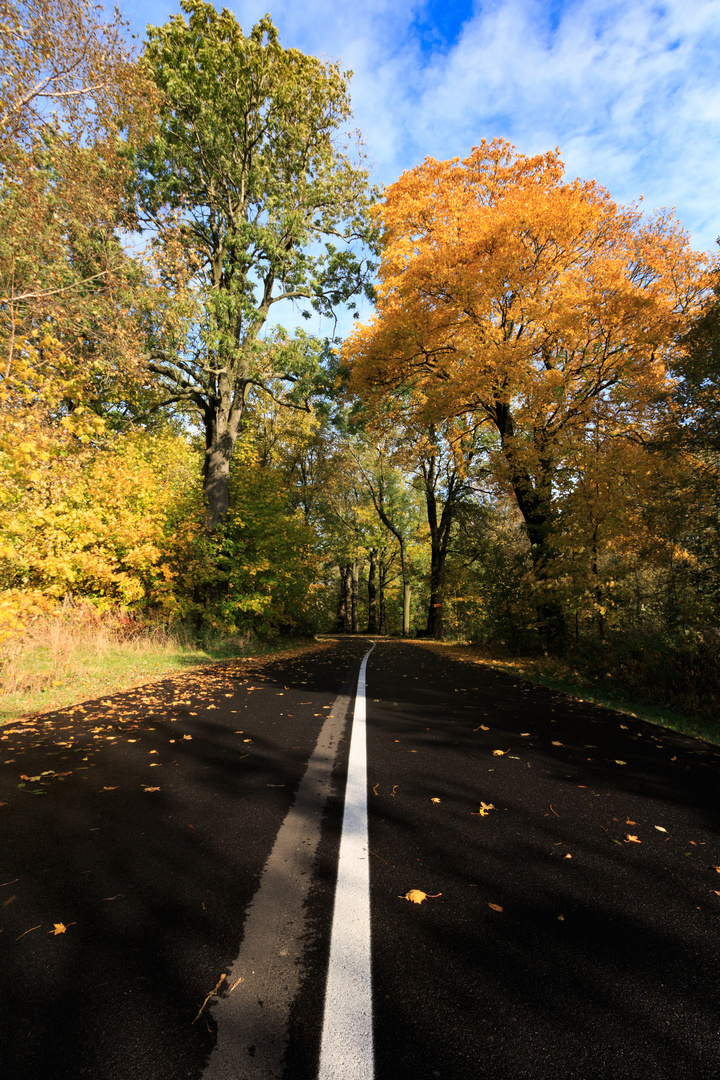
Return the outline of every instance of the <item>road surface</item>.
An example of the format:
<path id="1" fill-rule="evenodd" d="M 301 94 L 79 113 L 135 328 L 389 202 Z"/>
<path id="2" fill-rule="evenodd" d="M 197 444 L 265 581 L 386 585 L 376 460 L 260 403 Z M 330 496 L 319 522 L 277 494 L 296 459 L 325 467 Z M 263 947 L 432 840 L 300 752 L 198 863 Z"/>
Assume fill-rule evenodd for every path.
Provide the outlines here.
<path id="1" fill-rule="evenodd" d="M 261 660 L 233 662 L 2 729 L 0 740 L 0 1064 L 3 1080 L 224 1080 L 355 1080 L 522 1080 L 716 1079 L 720 1074 L 720 991 L 717 978 L 720 923 L 719 749 L 456 658 L 442 646 L 378 640 L 366 663 L 366 737 L 351 741 L 362 727 L 355 696 L 360 665 L 373 642 L 359 637 Z M 405 898 L 412 889 L 428 895 L 420 904 Z"/>

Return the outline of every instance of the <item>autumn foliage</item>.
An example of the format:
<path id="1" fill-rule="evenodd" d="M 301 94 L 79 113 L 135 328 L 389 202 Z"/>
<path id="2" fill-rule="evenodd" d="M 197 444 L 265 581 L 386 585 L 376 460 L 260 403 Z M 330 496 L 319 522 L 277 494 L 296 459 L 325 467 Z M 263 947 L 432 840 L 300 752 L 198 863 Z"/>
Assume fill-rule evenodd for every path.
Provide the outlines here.
<path id="1" fill-rule="evenodd" d="M 358 329 L 345 345 L 357 393 L 378 397 L 399 391 L 428 423 L 468 415 L 489 426 L 495 435 L 494 472 L 498 482 L 512 491 L 525 524 L 533 566 L 540 634 L 557 644 L 565 635 L 564 614 L 558 593 L 563 545 L 562 502 L 580 504 L 579 493 L 589 476 L 602 488 L 602 459 L 622 441 L 632 458 L 635 446 L 651 434 L 657 400 L 666 390 L 679 336 L 688 327 L 709 287 L 706 260 L 690 248 L 688 237 L 669 213 L 644 218 L 636 207 L 619 207 L 595 181 L 566 180 L 558 152 L 527 158 L 499 139 L 476 147 L 467 159 L 442 162 L 429 159 L 391 185 L 377 211 L 384 238 L 376 317 Z"/>
<path id="2" fill-rule="evenodd" d="M 231 13 L 191 0 L 135 54 L 120 22 L 86 0 L 18 0 L 0 6 L 0 36 L 6 73 L 0 89 L 0 642 L 64 607 L 113 620 L 183 625 L 183 633 L 385 632 L 471 639 L 513 652 L 570 653 L 578 668 L 671 698 L 671 684 L 713 696 L 720 616 L 719 436 L 720 298 L 717 264 L 694 249 L 673 214 L 620 205 L 597 182 L 566 177 L 558 150 L 528 158 L 503 140 L 484 141 L 464 159 L 426 160 L 389 186 L 371 212 L 362 155 L 352 161 L 333 139 L 351 115 L 347 81 L 340 68 L 283 48 L 267 16 L 246 36 Z M 274 321 L 276 312 L 330 315 L 360 292 L 375 300 L 374 314 L 341 344 Z M 378 250 L 382 258 L 374 293 L 368 279 Z"/>

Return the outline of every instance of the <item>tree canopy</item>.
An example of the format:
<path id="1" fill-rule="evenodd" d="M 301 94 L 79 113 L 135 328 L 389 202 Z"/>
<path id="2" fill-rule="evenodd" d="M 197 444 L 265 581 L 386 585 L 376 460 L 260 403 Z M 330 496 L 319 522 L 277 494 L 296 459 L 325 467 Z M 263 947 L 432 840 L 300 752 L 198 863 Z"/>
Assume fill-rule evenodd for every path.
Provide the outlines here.
<path id="1" fill-rule="evenodd" d="M 214 527 L 229 509 L 229 464 L 241 424 L 247 392 L 251 386 L 268 388 L 270 378 L 284 380 L 290 405 L 300 405 L 317 369 L 317 349 L 306 339 L 269 343 L 259 339 L 274 306 L 288 300 L 326 315 L 366 286 L 365 267 L 353 244 L 368 237 L 363 213 L 367 202 L 367 174 L 343 149 L 350 109 L 346 78 L 338 66 L 280 46 L 276 29 L 266 16 L 246 36 L 230 12 L 217 13 L 211 4 L 196 0 L 181 0 L 188 20 L 177 14 L 163 27 L 149 29 L 144 59 L 163 98 L 159 130 L 140 158 L 139 212 L 168 260 L 168 279 L 180 285 L 169 264 L 178 254 L 200 309 L 189 333 L 181 340 L 167 341 L 160 330 L 154 343 L 151 368 L 172 401 L 184 401 L 201 412 L 206 434 L 205 486 L 210 526 Z"/>

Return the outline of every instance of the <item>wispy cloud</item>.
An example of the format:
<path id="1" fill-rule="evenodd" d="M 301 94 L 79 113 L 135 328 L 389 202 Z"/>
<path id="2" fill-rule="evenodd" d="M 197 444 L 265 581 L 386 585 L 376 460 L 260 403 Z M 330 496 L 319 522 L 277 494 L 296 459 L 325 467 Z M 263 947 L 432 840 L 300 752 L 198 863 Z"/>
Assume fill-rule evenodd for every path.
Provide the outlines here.
<path id="1" fill-rule="evenodd" d="M 441 7 L 429 0 L 368 0 L 361 6 L 347 0 L 277 0 L 271 12 L 284 44 L 336 59 L 354 70 L 352 89 L 356 120 L 364 133 L 377 180 L 388 183 L 428 155 L 438 157 L 463 156 L 483 137 L 505 136 L 527 154 L 559 146 L 570 174 L 596 178 L 622 203 L 644 196 L 646 207 L 674 206 L 697 247 L 711 249 L 720 230 L 720 0 L 624 0 L 494 0 L 471 7 L 468 0 Z M 231 0 L 230 5 L 246 30 L 265 13 L 268 0 Z M 149 22 L 153 4 L 141 7 Z"/>
<path id="2" fill-rule="evenodd" d="M 571 175 L 597 179 L 622 203 L 643 197 L 645 207 L 674 206 L 697 247 L 712 250 L 720 230 L 720 0 L 475 0 L 367 0 L 361 5 L 352 0 L 223 0 L 215 5 L 231 7 L 246 32 L 270 8 L 284 45 L 337 60 L 354 71 L 352 90 L 356 121 L 363 132 L 377 182 L 389 183 L 428 155 L 440 158 L 466 155 L 481 138 L 506 137 L 526 154 L 559 147 Z M 179 6 L 178 0 L 127 0 L 125 11 L 136 31 L 164 22 Z"/>

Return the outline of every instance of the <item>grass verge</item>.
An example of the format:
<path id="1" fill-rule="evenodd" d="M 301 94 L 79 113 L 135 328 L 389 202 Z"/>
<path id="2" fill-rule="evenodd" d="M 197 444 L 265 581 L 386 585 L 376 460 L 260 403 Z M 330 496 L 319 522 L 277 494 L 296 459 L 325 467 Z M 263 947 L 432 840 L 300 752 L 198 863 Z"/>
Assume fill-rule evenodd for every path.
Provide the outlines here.
<path id="1" fill-rule="evenodd" d="M 283 639 L 269 644 L 247 637 L 217 637 L 200 645 L 183 640 L 181 635 L 166 628 L 119 625 L 112 617 L 88 618 L 74 611 L 71 617 L 40 619 L 22 635 L 3 642 L 0 648 L 0 726 L 40 712 L 45 713 L 100 696 L 117 692 L 187 670 L 224 660 L 266 654 L 308 644 L 309 639 Z"/>
<path id="2" fill-rule="evenodd" d="M 526 656 L 522 657 L 500 656 L 489 647 L 450 642 L 439 645 L 458 657 L 495 668 L 537 684 L 565 693 L 581 701 L 591 702 L 681 733 L 700 738 L 720 746 L 720 716 L 700 716 L 635 698 L 612 680 L 591 680 L 562 660 L 554 657 Z"/>

